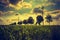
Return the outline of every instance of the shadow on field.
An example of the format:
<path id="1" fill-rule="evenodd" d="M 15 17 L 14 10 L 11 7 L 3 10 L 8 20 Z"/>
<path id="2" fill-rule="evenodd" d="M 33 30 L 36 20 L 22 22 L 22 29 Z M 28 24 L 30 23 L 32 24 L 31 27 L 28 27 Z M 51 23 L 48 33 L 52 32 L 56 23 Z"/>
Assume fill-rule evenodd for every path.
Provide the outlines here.
<path id="1" fill-rule="evenodd" d="M 0 40 L 60 40 L 60 27 L 58 26 L 31 26 L 33 25 L 25 26 L 27 25 L 23 26 L 15 26 L 17 25 L 13 26 L 12 25 L 8 26 L 0 26 Z"/>

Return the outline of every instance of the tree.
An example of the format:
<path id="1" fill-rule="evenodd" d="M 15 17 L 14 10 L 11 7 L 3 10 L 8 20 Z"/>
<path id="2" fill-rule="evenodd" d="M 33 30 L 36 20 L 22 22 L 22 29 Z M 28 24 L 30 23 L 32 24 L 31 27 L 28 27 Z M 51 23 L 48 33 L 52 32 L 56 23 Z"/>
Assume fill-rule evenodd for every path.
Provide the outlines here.
<path id="1" fill-rule="evenodd" d="M 40 7 L 36 8 L 34 8 L 33 12 L 37 14 L 37 13 L 41 13 L 44 18 L 44 14 L 43 16 L 44 12 L 44 7 L 43 5 L 40 9 Z M 43 24 L 44 26 L 44 21 Z"/>
<path id="2" fill-rule="evenodd" d="M 23 20 L 23 24 L 28 24 L 28 21 L 27 20 Z"/>
<path id="3" fill-rule="evenodd" d="M 22 21 L 18 22 L 19 25 L 23 24 L 22 23 Z"/>
<path id="4" fill-rule="evenodd" d="M 34 24 L 34 19 L 31 17 L 28 18 L 28 23 L 30 24 Z"/>
<path id="5" fill-rule="evenodd" d="M 39 14 L 36 18 L 37 22 L 36 20 L 36 24 L 39 24 L 39 26 L 41 22 L 44 21 L 43 17 L 40 15 Z"/>
<path id="6" fill-rule="evenodd" d="M 51 15 L 48 14 L 46 17 L 47 20 L 46 20 L 49 24 L 50 26 L 50 22 L 52 22 L 53 21 Z"/>
<path id="7" fill-rule="evenodd" d="M 12 23 L 9 25 L 16 25 L 16 22 Z"/>

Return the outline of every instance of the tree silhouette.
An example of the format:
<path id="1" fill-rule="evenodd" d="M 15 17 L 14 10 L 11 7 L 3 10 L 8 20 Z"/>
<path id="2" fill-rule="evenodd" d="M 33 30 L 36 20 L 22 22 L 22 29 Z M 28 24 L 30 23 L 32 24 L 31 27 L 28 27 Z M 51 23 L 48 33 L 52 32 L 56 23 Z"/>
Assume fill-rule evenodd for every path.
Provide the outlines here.
<path id="1" fill-rule="evenodd" d="M 49 24 L 50 26 L 50 22 L 52 22 L 53 21 L 51 15 L 48 14 L 46 17 L 47 20 L 46 20 Z"/>
<path id="2" fill-rule="evenodd" d="M 9 25 L 16 25 L 16 22 L 12 23 Z"/>
<path id="3" fill-rule="evenodd" d="M 23 20 L 23 24 L 28 24 L 28 21 L 27 20 Z"/>
<path id="4" fill-rule="evenodd" d="M 36 18 L 37 22 L 36 20 L 36 24 L 39 24 L 39 26 L 41 22 L 44 21 L 43 17 L 40 15 L 39 14 Z"/>
<path id="5" fill-rule="evenodd" d="M 22 21 L 18 22 L 19 25 L 23 24 L 22 23 Z"/>
<path id="6" fill-rule="evenodd" d="M 44 7 L 43 5 L 40 9 L 40 7 L 36 8 L 34 8 L 33 12 L 37 14 L 37 13 L 41 13 L 44 18 L 44 14 L 43 16 L 44 12 Z M 44 21 L 43 24 L 44 26 Z"/>
<path id="7" fill-rule="evenodd" d="M 34 19 L 31 17 L 28 18 L 28 23 L 30 24 L 34 24 Z"/>

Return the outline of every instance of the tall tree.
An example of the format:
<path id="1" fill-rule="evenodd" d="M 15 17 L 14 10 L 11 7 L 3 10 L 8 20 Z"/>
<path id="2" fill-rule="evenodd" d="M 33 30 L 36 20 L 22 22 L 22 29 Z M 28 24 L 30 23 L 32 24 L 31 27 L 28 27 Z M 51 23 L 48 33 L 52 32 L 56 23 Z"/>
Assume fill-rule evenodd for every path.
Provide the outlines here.
<path id="1" fill-rule="evenodd" d="M 50 22 L 52 22 L 53 21 L 51 15 L 48 14 L 46 17 L 47 20 L 46 20 L 49 24 L 50 26 Z"/>
<path id="2" fill-rule="evenodd" d="M 36 20 L 36 24 L 39 24 L 39 26 L 41 22 L 44 21 L 43 17 L 40 15 L 39 14 L 36 18 L 37 22 Z"/>
<path id="3" fill-rule="evenodd" d="M 36 8 L 34 8 L 33 12 L 37 14 L 37 13 L 41 13 L 44 18 L 44 7 L 43 5 L 40 9 L 40 7 Z M 43 24 L 44 26 L 44 21 Z"/>

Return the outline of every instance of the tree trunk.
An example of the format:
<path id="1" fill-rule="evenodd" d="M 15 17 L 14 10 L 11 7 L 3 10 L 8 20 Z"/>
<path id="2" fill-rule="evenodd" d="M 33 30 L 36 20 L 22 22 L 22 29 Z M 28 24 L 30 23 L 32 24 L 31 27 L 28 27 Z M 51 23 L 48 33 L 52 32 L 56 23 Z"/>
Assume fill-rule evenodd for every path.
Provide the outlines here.
<path id="1" fill-rule="evenodd" d="M 49 21 L 49 25 L 50 27 L 50 23 Z"/>
<path id="2" fill-rule="evenodd" d="M 44 19 L 44 14 L 43 16 L 44 12 L 42 12 L 42 15 Z M 43 20 L 43 24 L 44 26 L 44 22 Z"/>

